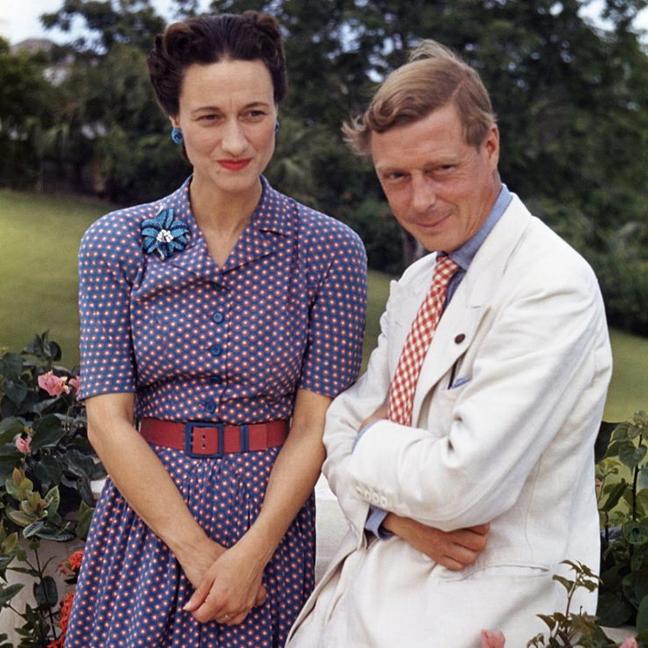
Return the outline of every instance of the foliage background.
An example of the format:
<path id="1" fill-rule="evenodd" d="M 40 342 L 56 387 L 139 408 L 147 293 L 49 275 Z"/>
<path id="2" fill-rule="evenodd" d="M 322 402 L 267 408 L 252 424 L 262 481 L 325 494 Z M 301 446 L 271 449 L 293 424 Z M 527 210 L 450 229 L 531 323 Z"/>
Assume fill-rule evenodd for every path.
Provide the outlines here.
<path id="1" fill-rule="evenodd" d="M 502 134 L 502 178 L 529 206 L 577 248 L 596 267 L 612 325 L 648 336 L 648 218 L 645 196 L 648 177 L 648 55 L 631 23 L 648 0 L 603 0 L 603 17 L 610 29 L 602 30 L 580 16 L 588 0 L 455 0 L 319 0 L 214 0 L 209 7 L 214 12 L 237 12 L 254 7 L 276 15 L 285 33 L 291 91 L 281 110 L 282 122 L 277 153 L 268 174 L 278 188 L 349 223 L 360 232 L 368 247 L 371 268 L 395 274 L 411 261 L 415 248 L 394 224 L 369 164 L 350 155 L 340 139 L 340 122 L 364 108 L 377 82 L 406 59 L 408 50 L 421 38 L 432 37 L 454 48 L 480 71 L 492 95 Z M 149 0 L 62 0 L 60 11 L 42 17 L 45 25 L 65 29 L 81 24 L 83 36 L 65 45 L 35 54 L 13 50 L 0 41 L 0 185 L 49 191 L 63 188 L 86 191 L 119 204 L 148 200 L 170 192 L 190 171 L 168 139 L 168 121 L 156 105 L 146 76 L 145 55 L 165 22 Z M 177 18 L 196 13 L 196 0 L 174 0 Z"/>

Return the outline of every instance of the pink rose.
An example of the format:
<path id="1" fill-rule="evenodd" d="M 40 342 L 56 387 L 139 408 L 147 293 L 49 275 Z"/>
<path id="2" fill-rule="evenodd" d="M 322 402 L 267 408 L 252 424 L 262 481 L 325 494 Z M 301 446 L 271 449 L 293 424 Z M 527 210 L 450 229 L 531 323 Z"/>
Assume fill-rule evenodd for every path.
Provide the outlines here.
<path id="1" fill-rule="evenodd" d="M 39 387 L 47 392 L 51 396 L 58 396 L 63 393 L 67 393 L 69 391 L 66 387 L 66 379 L 54 375 L 52 371 L 47 372 L 38 377 L 38 383 Z"/>
<path id="2" fill-rule="evenodd" d="M 74 389 L 74 391 L 78 393 L 80 389 L 80 379 L 77 377 L 73 377 L 68 380 L 68 385 Z"/>
<path id="3" fill-rule="evenodd" d="M 638 644 L 635 638 L 633 637 L 627 637 L 620 646 L 620 648 L 639 648 Z"/>
<path id="4" fill-rule="evenodd" d="M 480 648 L 504 648 L 505 644 L 505 639 L 504 635 L 501 631 L 487 630 L 482 630 L 480 637 Z"/>
<path id="5" fill-rule="evenodd" d="M 19 452 L 25 454 L 30 454 L 31 450 L 31 437 L 27 437 L 25 438 L 21 436 L 17 436 L 15 440 L 15 445 Z"/>

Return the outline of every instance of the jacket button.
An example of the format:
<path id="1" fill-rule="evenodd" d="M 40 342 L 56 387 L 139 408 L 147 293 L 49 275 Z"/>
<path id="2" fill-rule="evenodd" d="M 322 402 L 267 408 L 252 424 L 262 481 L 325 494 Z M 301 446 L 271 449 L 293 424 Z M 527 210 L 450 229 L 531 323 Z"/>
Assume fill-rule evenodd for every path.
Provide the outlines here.
<path id="1" fill-rule="evenodd" d="M 466 338 L 465 334 L 461 333 L 462 334 L 458 334 L 454 339 L 454 342 L 457 344 L 461 344 L 465 339 Z"/>

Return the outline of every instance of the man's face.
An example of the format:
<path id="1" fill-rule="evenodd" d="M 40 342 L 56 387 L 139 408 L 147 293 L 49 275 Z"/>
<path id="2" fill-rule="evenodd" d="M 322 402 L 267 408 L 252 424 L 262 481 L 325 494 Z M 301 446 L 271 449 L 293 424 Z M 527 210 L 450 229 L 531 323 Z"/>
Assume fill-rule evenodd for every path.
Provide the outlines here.
<path id="1" fill-rule="evenodd" d="M 496 126 L 492 127 L 478 149 L 465 142 L 459 117 L 453 104 L 449 104 L 410 124 L 395 127 L 383 133 L 371 133 L 370 151 L 379 180 L 395 217 L 402 227 L 413 235 L 427 250 L 453 252 L 476 233 L 484 222 L 498 194 L 500 185 L 497 167 L 499 152 L 499 134 Z"/>

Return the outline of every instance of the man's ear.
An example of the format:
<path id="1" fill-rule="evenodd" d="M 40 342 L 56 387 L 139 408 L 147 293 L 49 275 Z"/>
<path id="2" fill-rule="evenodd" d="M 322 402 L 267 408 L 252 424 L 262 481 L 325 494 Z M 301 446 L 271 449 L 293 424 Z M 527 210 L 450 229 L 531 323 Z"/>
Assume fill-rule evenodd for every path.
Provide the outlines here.
<path id="1" fill-rule="evenodd" d="M 496 124 L 494 124 L 490 127 L 482 146 L 484 147 L 490 165 L 493 169 L 497 168 L 499 160 L 500 145 L 499 130 Z"/>

